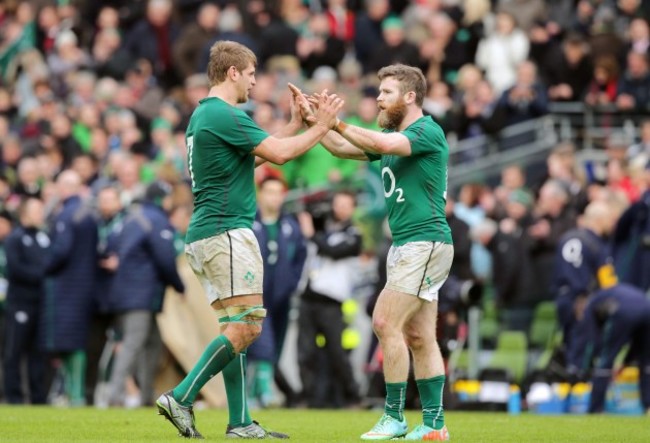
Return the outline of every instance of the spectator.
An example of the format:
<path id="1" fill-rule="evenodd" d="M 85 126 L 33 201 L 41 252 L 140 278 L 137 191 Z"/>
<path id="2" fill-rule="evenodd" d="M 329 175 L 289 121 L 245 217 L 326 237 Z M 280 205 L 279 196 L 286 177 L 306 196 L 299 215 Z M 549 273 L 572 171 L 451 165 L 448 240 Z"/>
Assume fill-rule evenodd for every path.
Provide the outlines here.
<path id="1" fill-rule="evenodd" d="M 117 29 L 110 28 L 106 29 L 102 29 L 95 37 L 91 51 L 91 53 L 94 63 L 93 70 L 101 77 L 107 76 L 122 80 L 126 72 L 126 68 L 131 65 L 131 55 L 126 51 L 121 49 L 122 41 L 122 36 Z"/>
<path id="2" fill-rule="evenodd" d="M 596 59 L 594 66 L 593 77 L 589 86 L 585 100 L 586 103 L 591 106 L 601 106 L 615 103 L 619 92 L 619 66 L 614 56 L 603 56 Z"/>
<path id="3" fill-rule="evenodd" d="M 547 19 L 548 14 L 547 3 L 541 0 L 498 0 L 496 3 L 496 9 L 501 12 L 505 12 L 511 15 L 517 24 L 524 32 L 528 32 L 536 21 Z"/>
<path id="4" fill-rule="evenodd" d="M 51 253 L 46 263 L 45 269 L 50 281 L 44 305 L 45 350 L 50 353 L 61 356 L 64 364 L 65 384 L 66 395 L 71 406 L 81 406 L 85 404 L 85 376 L 87 363 L 85 351 L 90 323 L 97 257 L 97 231 L 96 222 L 89 206 L 81 201 L 82 186 L 80 177 L 74 171 L 66 170 L 58 176 L 56 184 L 56 193 L 62 206 L 53 221 Z"/>
<path id="5" fill-rule="evenodd" d="M 255 21 L 257 25 L 261 30 L 258 38 L 260 45 L 260 65 L 265 67 L 267 61 L 273 57 L 280 56 L 289 56 L 294 57 L 297 55 L 296 50 L 297 47 L 298 33 L 274 13 L 270 11 L 259 11 L 255 16 Z"/>
<path id="6" fill-rule="evenodd" d="M 396 63 L 401 63 L 412 66 L 421 66 L 421 61 L 418 48 L 405 39 L 405 31 L 403 23 L 401 19 L 394 16 L 386 17 L 382 22 L 382 39 L 381 43 L 377 44 L 368 61 L 366 68 L 370 71 L 378 71 L 381 67 Z"/>
<path id="7" fill-rule="evenodd" d="M 120 198 L 124 207 L 128 207 L 130 203 L 144 195 L 144 185 L 140 181 L 140 166 L 134 157 L 126 155 L 116 155 L 113 157 L 117 160 L 113 169 L 115 173 L 117 180 L 116 186 L 120 193 Z"/>
<path id="8" fill-rule="evenodd" d="M 487 81 L 479 80 L 473 89 L 465 91 L 462 100 L 462 104 L 458 112 L 456 119 L 456 131 L 460 139 L 470 138 L 485 135 L 495 135 L 502 129 L 505 123 L 505 107 L 499 106 L 492 87 Z M 485 154 L 485 146 L 480 146 L 472 151 L 468 151 L 461 154 L 465 160 L 474 160 Z"/>
<path id="9" fill-rule="evenodd" d="M 485 190 L 482 184 L 476 183 L 467 183 L 462 186 L 459 193 L 458 199 L 454 206 L 454 214 L 471 228 L 483 221 L 486 217 L 486 212 L 480 203 L 481 197 Z M 475 242 L 472 244 L 471 259 L 472 272 L 478 278 L 487 279 L 491 272 L 491 264 L 490 255 L 484 246 Z"/>
<path id="10" fill-rule="evenodd" d="M 494 190 L 494 194 L 498 203 L 505 206 L 510 200 L 510 194 L 518 190 L 528 193 L 530 192 L 526 188 L 526 179 L 525 172 L 520 165 L 512 164 L 505 167 L 501 172 L 501 184 Z M 532 194 L 530 198 L 532 202 Z"/>
<path id="11" fill-rule="evenodd" d="M 272 382 L 275 378 L 280 380 L 279 386 L 289 403 L 295 400 L 295 394 L 277 366 L 281 355 L 289 320 L 291 297 L 298 287 L 307 253 L 305 241 L 297 221 L 293 215 L 283 213 L 281 209 L 286 196 L 286 189 L 283 181 L 270 175 L 258 184 L 258 210 L 253 230 L 259 242 L 264 264 L 264 304 L 268 312 L 260 337 L 248 349 L 249 366 L 253 375 L 249 388 L 249 397 L 262 407 L 267 407 L 275 403 Z"/>
<path id="12" fill-rule="evenodd" d="M 462 13 L 457 9 L 452 9 L 445 12 L 440 11 L 431 14 L 427 21 L 429 38 L 420 43 L 420 57 L 429 64 L 428 77 L 429 81 L 440 80 L 451 84 L 456 80 L 459 68 L 474 61 L 479 39 L 478 35 L 474 34 L 471 29 L 462 28 L 460 22 Z"/>
<path id="13" fill-rule="evenodd" d="M 360 12 L 356 16 L 354 43 L 355 55 L 363 67 L 368 66 L 376 44 L 382 40 L 382 22 L 387 16 L 390 10 L 390 4 L 389 0 L 369 0 L 365 2 L 365 11 Z"/>
<path id="14" fill-rule="evenodd" d="M 640 112 L 647 111 L 650 100 L 650 70 L 648 64 L 648 53 L 638 53 L 633 51 L 628 53 L 627 58 L 627 68 L 620 82 L 618 94 L 616 101 L 618 109 L 625 111 L 631 111 Z"/>
<path id="15" fill-rule="evenodd" d="M 14 189 L 16 193 L 22 198 L 34 197 L 35 198 L 40 198 L 41 190 L 41 177 L 38 163 L 36 159 L 32 157 L 23 157 L 18 164 L 17 177 L 18 181 Z"/>
<path id="16" fill-rule="evenodd" d="M 190 75 L 200 72 L 200 57 L 205 46 L 217 36 L 220 10 L 218 6 L 212 3 L 204 3 L 199 10 L 195 21 L 184 28 L 179 37 L 174 44 L 172 50 L 172 54 L 175 66 L 182 78 L 187 79 Z"/>
<path id="17" fill-rule="evenodd" d="M 208 42 L 203 48 L 197 72 L 206 72 L 210 56 L 210 49 L 217 41 L 233 41 L 249 47 L 256 55 L 259 54 L 259 45 L 258 41 L 245 31 L 243 24 L 243 19 L 239 10 L 236 6 L 232 4 L 222 10 L 218 24 L 219 33 L 216 37 Z"/>
<path id="18" fill-rule="evenodd" d="M 495 293 L 495 301 L 497 306 L 502 312 L 505 320 L 507 329 L 526 330 L 532 315 L 532 308 L 530 300 L 527 296 L 530 289 L 532 271 L 529 257 L 525 248 L 525 244 L 521 241 L 521 234 L 515 231 L 511 232 L 500 231 L 498 223 L 491 219 L 485 219 L 470 229 L 471 239 L 477 244 L 483 245 L 490 254 L 495 271 L 492 276 Z"/>
<path id="19" fill-rule="evenodd" d="M 148 0 L 146 10 L 146 16 L 134 25 L 125 38 L 124 46 L 133 60 L 146 59 L 151 65 L 153 74 L 164 87 L 169 87 L 177 82 L 176 74 L 174 70 L 172 48 L 179 35 L 180 30 L 172 17 L 172 0 Z"/>
<path id="20" fill-rule="evenodd" d="M 465 95 L 469 92 L 475 89 L 479 82 L 483 80 L 483 73 L 475 64 L 467 64 L 460 68 L 456 82 L 454 82 L 454 93 L 453 98 L 456 106 L 460 106 Z"/>
<path id="21" fill-rule="evenodd" d="M 66 77 L 76 71 L 90 66 L 91 60 L 87 52 L 79 46 L 77 37 L 70 29 L 57 34 L 55 41 L 55 50 L 47 56 L 47 62 L 52 74 L 51 80 L 55 91 L 59 96 L 64 96 L 67 92 Z"/>
<path id="22" fill-rule="evenodd" d="M 456 276 L 462 280 L 466 280 L 472 278 L 473 274 L 471 270 L 471 240 L 469 234 L 470 230 L 469 225 L 454 214 L 454 209 L 455 201 L 448 196 L 445 208 L 447 222 L 450 226 L 454 248 L 454 260 L 451 267 L 450 274 Z"/>
<path id="23" fill-rule="evenodd" d="M 54 50 L 55 44 L 55 40 L 62 27 L 60 19 L 55 6 L 47 4 L 38 11 L 37 18 L 36 41 L 36 46 L 41 53 L 47 56 Z"/>
<path id="24" fill-rule="evenodd" d="M 347 8 L 346 0 L 326 0 L 327 8 L 325 13 L 329 22 L 330 28 L 330 35 L 347 43 L 352 42 L 355 35 L 355 16 L 354 12 Z"/>
<path id="25" fill-rule="evenodd" d="M 51 116 L 51 148 L 51 149 L 59 152 L 62 158 L 61 169 L 68 169 L 71 165 L 74 158 L 83 152 L 80 145 L 72 135 L 72 125 L 69 117 L 63 114 Z M 45 146 L 45 149 L 50 148 L 49 144 Z"/>
<path id="26" fill-rule="evenodd" d="M 634 203 L 639 199 L 641 191 L 635 185 L 632 181 L 629 172 L 628 162 L 624 159 L 612 158 L 607 163 L 607 185 L 609 189 L 623 194 L 628 203 Z"/>
<path id="27" fill-rule="evenodd" d="M 535 302 L 551 299 L 550 289 L 552 274 L 552 267 L 555 255 L 561 236 L 576 225 L 576 215 L 570 204 L 569 194 L 563 184 L 556 180 L 547 180 L 540 190 L 538 199 L 533 212 L 533 221 L 526 231 L 527 241 L 533 269 L 533 280 L 529 294 L 531 300 Z"/>
<path id="28" fill-rule="evenodd" d="M 345 45 L 343 40 L 336 36 L 330 34 L 330 24 L 328 21 L 328 16 L 324 14 L 315 14 L 310 17 L 307 28 L 298 39 L 296 45 L 296 53 L 299 59 L 303 71 L 307 77 L 311 77 L 316 69 L 322 66 L 328 66 L 334 68 L 340 63 L 345 54 Z"/>
<path id="29" fill-rule="evenodd" d="M 587 203 L 587 196 L 585 192 L 584 185 L 587 179 L 585 170 L 583 170 L 576 157 L 576 148 L 572 142 L 562 142 L 555 147 L 546 159 L 547 169 L 547 175 L 542 183 L 535 190 L 536 193 L 546 180 L 550 179 L 559 181 L 569 193 L 570 200 L 570 204 L 577 213 L 582 213 Z"/>
<path id="30" fill-rule="evenodd" d="M 476 55 L 476 65 L 485 71 L 486 77 L 498 95 L 515 84 L 517 67 L 528 57 L 529 45 L 528 38 L 522 30 L 516 27 L 516 23 L 513 16 L 505 12 L 497 13 L 495 30 L 482 39 L 479 43 Z"/>
<path id="31" fill-rule="evenodd" d="M 174 246 L 174 231 L 165 212 L 170 209 L 169 197 L 171 189 L 166 183 L 154 182 L 147 188 L 144 198 L 129 208 L 124 220 L 115 256 L 103 261 L 101 266 L 115 272 L 109 294 L 110 310 L 118 315 L 117 320 L 122 336 L 122 344 L 115 360 L 110 381 L 110 405 L 123 405 L 126 378 L 130 375 L 135 376 L 141 393 L 141 404 L 150 405 L 153 400 L 153 383 L 162 345 L 154 314 L 161 311 L 166 286 L 171 286 L 181 295 L 186 290 L 176 268 L 176 252 Z M 133 372 L 139 359 L 139 371 L 137 375 Z"/>
<path id="32" fill-rule="evenodd" d="M 646 18 L 638 17 L 632 20 L 627 31 L 628 44 L 627 45 L 626 52 L 632 51 L 641 54 L 646 54 L 650 52 L 650 27 Z"/>
<path id="33" fill-rule="evenodd" d="M 181 104 L 180 108 L 181 116 L 181 122 L 179 126 L 182 128 L 186 128 L 189 122 L 189 119 L 194 109 L 199 103 L 199 101 L 207 96 L 209 89 L 207 76 L 204 74 L 194 74 L 188 77 L 187 77 L 184 83 L 184 99 Z"/>
<path id="34" fill-rule="evenodd" d="M 441 81 L 436 81 L 430 85 L 428 93 L 423 102 L 423 110 L 433 116 L 435 120 L 443 129 L 446 132 L 450 130 L 452 124 L 453 102 L 448 84 Z"/>
<path id="35" fill-rule="evenodd" d="M 551 100 L 558 101 L 581 101 L 586 93 L 593 72 L 593 68 L 589 55 L 589 47 L 584 38 L 578 34 L 569 34 L 564 40 L 561 47 L 549 54 L 542 66 L 544 70 L 544 76 L 549 86 L 548 95 Z"/>
<path id="36" fill-rule="evenodd" d="M 119 236 L 123 226 L 124 213 L 119 197 L 119 191 L 113 186 L 106 185 L 96 191 L 97 221 L 98 232 L 97 253 L 98 259 L 92 308 L 92 322 L 89 336 L 88 359 L 91 363 L 88 368 L 86 385 L 94 389 L 94 394 L 93 402 L 96 407 L 109 407 L 109 394 L 107 385 L 109 373 L 107 361 L 105 367 L 99 367 L 104 363 L 100 360 L 109 337 L 116 341 L 115 332 L 111 327 L 113 323 L 113 315 L 110 311 L 110 303 L 109 296 L 117 260 L 117 251 Z"/>
<path id="37" fill-rule="evenodd" d="M 29 404 L 44 404 L 46 400 L 45 373 L 45 361 L 40 344 L 40 338 L 42 333 L 41 312 L 45 291 L 45 280 L 44 267 L 50 242 L 49 238 L 43 230 L 45 219 L 43 202 L 35 198 L 29 198 L 22 202 L 18 212 L 20 222 L 4 241 L 8 282 L 5 312 L 5 328 L 3 361 L 4 365 L 4 389 L 7 401 L 12 404 L 23 404 L 26 397 L 22 386 L 29 386 Z M 27 367 L 28 381 L 23 384 L 23 364 Z"/>
<path id="38" fill-rule="evenodd" d="M 504 110 L 505 125 L 511 125 L 539 117 L 548 113 L 548 97 L 546 91 L 538 81 L 537 76 L 537 68 L 532 61 L 524 61 L 517 68 L 516 80 L 514 85 L 502 93 L 498 106 Z"/>
<path id="39" fill-rule="evenodd" d="M 123 94 L 129 94 L 128 102 L 122 103 L 122 107 L 132 109 L 141 120 L 145 120 L 140 125 L 145 128 L 145 125 L 158 115 L 158 110 L 163 102 L 164 94 L 161 88 L 157 86 L 154 77 L 153 65 L 147 59 L 135 59 L 135 61 L 127 70 L 125 76 L 125 87 L 121 89 Z M 119 106 L 119 102 L 115 103 Z"/>
<path id="40" fill-rule="evenodd" d="M 301 0 L 282 0 L 280 8 L 280 14 L 283 20 L 293 29 L 300 34 L 305 29 L 310 15 L 310 11 L 306 3 Z"/>

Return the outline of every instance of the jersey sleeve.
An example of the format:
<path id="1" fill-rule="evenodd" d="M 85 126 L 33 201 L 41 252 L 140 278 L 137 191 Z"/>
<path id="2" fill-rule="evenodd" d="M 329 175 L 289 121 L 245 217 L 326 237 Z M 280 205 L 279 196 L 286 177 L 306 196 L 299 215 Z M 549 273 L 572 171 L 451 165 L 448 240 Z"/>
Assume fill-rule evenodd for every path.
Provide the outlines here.
<path id="1" fill-rule="evenodd" d="M 221 135 L 227 143 L 242 152 L 249 153 L 255 149 L 261 142 L 270 135 L 258 126 L 245 112 L 238 110 L 232 110 L 229 118 L 224 119 L 221 125 Z"/>
<path id="2" fill-rule="evenodd" d="M 446 143 L 441 130 L 437 130 L 431 121 L 421 120 L 421 121 L 408 127 L 404 131 L 400 132 L 407 137 L 411 145 L 411 155 L 417 155 L 439 151 L 442 147 L 442 143 Z"/>
<path id="3" fill-rule="evenodd" d="M 368 152 L 365 152 L 366 157 L 367 157 L 370 162 L 376 161 L 381 159 L 381 154 L 377 154 Z"/>

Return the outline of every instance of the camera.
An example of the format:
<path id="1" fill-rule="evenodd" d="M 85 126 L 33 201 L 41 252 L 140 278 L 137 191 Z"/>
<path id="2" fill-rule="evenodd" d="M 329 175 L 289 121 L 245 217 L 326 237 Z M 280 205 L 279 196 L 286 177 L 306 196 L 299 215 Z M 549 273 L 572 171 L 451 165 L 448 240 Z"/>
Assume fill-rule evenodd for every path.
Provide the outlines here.
<path id="1" fill-rule="evenodd" d="M 462 309 L 466 309 L 479 304 L 481 300 L 483 292 L 483 284 L 475 280 L 469 279 L 463 280 L 454 275 L 450 275 L 441 288 L 439 292 L 439 311 L 446 312 Z"/>

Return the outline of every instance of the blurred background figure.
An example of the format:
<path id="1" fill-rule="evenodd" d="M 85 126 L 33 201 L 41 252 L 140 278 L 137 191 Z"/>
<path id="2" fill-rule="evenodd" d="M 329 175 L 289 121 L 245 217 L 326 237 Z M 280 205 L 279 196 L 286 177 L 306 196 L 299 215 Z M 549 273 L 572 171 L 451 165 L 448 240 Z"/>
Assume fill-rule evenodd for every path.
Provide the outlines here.
<path id="1" fill-rule="evenodd" d="M 59 211 L 53 219 L 50 231 L 52 238 L 51 252 L 45 266 L 45 271 L 50 281 L 47 287 L 44 309 L 44 347 L 47 352 L 60 359 L 63 365 L 60 370 L 64 376 L 63 382 L 65 395 L 64 400 L 71 406 L 82 406 L 86 404 L 85 381 L 87 364 L 86 349 L 90 324 L 97 259 L 97 224 L 91 206 L 80 197 L 83 191 L 81 179 L 77 173 L 71 170 L 66 170 L 59 175 L 56 184 L 56 196 L 60 204 Z"/>
<path id="2" fill-rule="evenodd" d="M 250 369 L 249 394 L 250 404 L 266 407 L 277 403 L 273 387 L 274 379 L 286 398 L 286 402 L 290 404 L 296 400 L 296 395 L 277 365 L 281 355 L 287 329 L 292 302 L 291 297 L 298 289 L 307 253 L 306 243 L 295 215 L 283 213 L 282 208 L 286 194 L 286 185 L 281 179 L 269 175 L 259 183 L 257 196 L 258 210 L 253 230 L 259 242 L 264 264 L 264 304 L 267 310 L 267 315 L 261 335 L 248 349 L 248 363 Z"/>
<path id="3" fill-rule="evenodd" d="M 41 313 L 45 291 L 45 266 L 51 241 L 44 231 L 45 223 L 45 213 L 42 201 L 35 198 L 29 198 L 22 202 L 18 210 L 19 222 L 4 242 L 8 286 L 5 311 L 5 340 L 3 357 L 5 392 L 7 402 L 14 404 L 23 404 L 27 398 L 29 404 L 42 404 L 46 402 L 45 370 L 46 360 L 42 351 L 40 339 L 42 332 Z M 24 385 L 28 386 L 29 398 L 23 390 Z M 26 383 L 23 370 L 26 366 Z"/>
<path id="4" fill-rule="evenodd" d="M 353 298 L 353 280 L 354 264 L 361 252 L 361 235 L 351 220 L 356 207 L 356 195 L 346 191 L 339 191 L 334 194 L 332 201 L 331 216 L 326 218 L 322 225 L 316 224 L 308 213 L 301 214 L 300 219 L 303 233 L 315 246 L 315 257 L 309 262 L 307 270 L 308 280 L 307 286 L 300 299 L 298 325 L 299 330 L 298 345 L 298 360 L 303 390 L 302 394 L 309 407 L 356 406 L 360 401 L 359 387 L 355 378 L 348 355 L 343 347 L 342 336 L 345 326 L 342 306 L 344 302 Z"/>
<path id="5" fill-rule="evenodd" d="M 162 345 L 155 315 L 161 310 L 166 286 L 171 286 L 180 294 L 184 294 L 185 288 L 176 268 L 176 251 L 174 245 L 174 230 L 170 223 L 167 213 L 171 208 L 170 196 L 171 188 L 167 183 L 155 182 L 148 186 L 144 196 L 128 209 L 115 254 L 104 260 L 103 267 L 114 271 L 114 275 L 109 295 L 111 311 L 116 314 L 121 343 L 117 352 L 110 380 L 109 404 L 123 406 L 125 398 L 125 384 L 128 376 L 134 376 L 140 390 L 140 405 L 153 405 L 153 382 Z"/>

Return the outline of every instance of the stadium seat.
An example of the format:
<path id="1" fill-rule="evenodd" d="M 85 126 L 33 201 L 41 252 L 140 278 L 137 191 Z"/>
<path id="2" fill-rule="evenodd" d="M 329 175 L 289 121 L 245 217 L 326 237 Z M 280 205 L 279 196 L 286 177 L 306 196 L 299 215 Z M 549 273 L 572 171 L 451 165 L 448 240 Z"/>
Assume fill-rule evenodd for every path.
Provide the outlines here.
<path id="1" fill-rule="evenodd" d="M 529 342 L 532 348 L 539 349 L 545 349 L 552 339 L 557 327 L 556 307 L 554 302 L 550 301 L 545 302 L 541 302 L 536 306 L 529 332 Z"/>
<path id="2" fill-rule="evenodd" d="M 525 333 L 517 331 L 503 331 L 498 336 L 496 348 L 485 368 L 486 369 L 502 369 L 508 372 L 514 382 L 521 383 L 526 374 L 528 356 L 527 339 Z"/>

